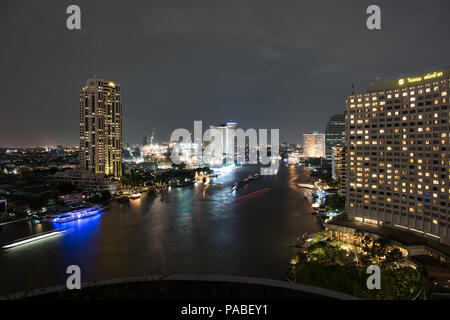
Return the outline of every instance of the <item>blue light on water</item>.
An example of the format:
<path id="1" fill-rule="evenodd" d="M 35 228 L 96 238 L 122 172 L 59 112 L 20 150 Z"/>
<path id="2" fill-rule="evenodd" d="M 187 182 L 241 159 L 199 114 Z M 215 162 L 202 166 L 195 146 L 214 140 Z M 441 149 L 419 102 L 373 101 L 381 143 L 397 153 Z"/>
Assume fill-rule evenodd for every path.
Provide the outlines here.
<path id="1" fill-rule="evenodd" d="M 89 227 L 89 226 L 93 227 L 99 223 L 102 215 L 105 212 L 98 210 L 96 214 L 88 217 L 80 218 L 75 219 L 61 222 L 52 222 L 52 224 L 55 229 L 61 229 L 61 226 L 63 230 L 64 230 L 72 228 L 77 228 L 83 226 Z"/>
<path id="2" fill-rule="evenodd" d="M 67 212 L 56 215 L 56 217 L 52 219 L 52 222 L 57 223 L 64 223 L 75 220 L 85 219 L 96 215 L 100 213 L 101 209 L 97 207 L 92 207 L 94 208 L 75 210 L 76 211 Z"/>

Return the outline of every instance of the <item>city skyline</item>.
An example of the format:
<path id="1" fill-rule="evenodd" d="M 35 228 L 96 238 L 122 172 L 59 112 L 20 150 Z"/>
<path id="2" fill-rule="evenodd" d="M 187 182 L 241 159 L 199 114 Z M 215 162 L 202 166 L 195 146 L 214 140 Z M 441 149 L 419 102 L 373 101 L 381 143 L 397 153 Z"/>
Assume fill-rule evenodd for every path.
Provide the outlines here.
<path id="1" fill-rule="evenodd" d="M 301 300 L 440 300 L 450 297 L 450 45 L 445 34 L 450 30 L 449 0 L 380 0 L 375 4 L 369 0 L 276 2 L 267 0 L 128 1 L 82 0 L 73 5 L 54 0 L 41 2 L 4 0 L 0 5 L 1 73 L 0 170 L 0 299 L 40 300 L 140 300 L 174 302 L 179 306 L 170 310 L 180 316 L 226 314 L 228 309 L 241 309 L 232 315 L 253 316 L 258 305 L 244 302 L 262 299 L 266 315 L 276 315 L 269 300 L 293 301 L 296 314 Z M 237 303 L 219 306 L 224 298 Z M 218 307 L 202 307 L 202 300 Z M 180 301 L 189 306 L 179 311 Z"/>
<path id="2" fill-rule="evenodd" d="M 77 92 L 84 79 L 95 76 L 118 81 L 122 84 L 124 104 L 123 142 L 138 143 L 155 128 L 155 140 L 166 141 L 172 130 L 189 126 L 195 119 L 213 125 L 219 120 L 237 120 L 242 128 L 280 128 L 280 141 L 300 143 L 303 133 L 324 130 L 326 123 L 321 114 L 336 114 L 344 111 L 346 96 L 351 93 L 353 82 L 357 93 L 377 77 L 383 80 L 411 72 L 418 73 L 446 67 L 449 44 L 440 40 L 440 30 L 449 29 L 445 14 L 450 5 L 447 1 L 431 1 L 437 5 L 415 1 L 406 5 L 384 1 L 379 3 L 383 11 L 382 29 L 373 31 L 365 27 L 367 3 L 351 2 L 344 4 L 326 1 L 321 4 L 279 4 L 276 9 L 262 4 L 256 7 L 250 2 L 229 3 L 163 4 L 144 3 L 123 8 L 116 5 L 80 1 L 83 17 L 81 30 L 69 31 L 65 26 L 65 6 L 59 3 L 37 4 L 30 2 L 26 10 L 18 9 L 19 3 L 3 2 L 1 36 L 7 44 L 1 53 L 2 69 L 0 84 L 4 90 L 2 109 L 9 114 L 0 120 L 0 146 L 77 145 Z M 427 36 L 434 50 L 413 50 L 416 39 Z M 424 15 L 435 17 L 424 24 L 414 23 Z M 5 31 L 13 27 L 15 32 Z"/>

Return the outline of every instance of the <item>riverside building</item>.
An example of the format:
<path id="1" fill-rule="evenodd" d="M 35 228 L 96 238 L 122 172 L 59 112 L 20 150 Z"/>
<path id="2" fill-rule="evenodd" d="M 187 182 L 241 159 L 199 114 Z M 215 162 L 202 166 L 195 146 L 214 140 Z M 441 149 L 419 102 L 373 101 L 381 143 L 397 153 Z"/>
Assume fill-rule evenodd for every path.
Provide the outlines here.
<path id="1" fill-rule="evenodd" d="M 449 138 L 450 115 L 449 100 L 450 68 L 440 70 L 408 77 L 403 77 L 390 81 L 380 81 L 370 84 L 367 93 L 350 95 L 346 99 L 346 211 L 349 219 L 368 224 L 380 225 L 409 232 L 450 245 L 450 142 Z"/>
<path id="2" fill-rule="evenodd" d="M 308 158 L 324 158 L 325 156 L 325 134 L 315 132 L 311 134 L 303 134 L 304 140 L 304 156 Z"/>
<path id="3" fill-rule="evenodd" d="M 120 85 L 111 81 L 106 81 L 101 79 L 93 78 L 87 80 L 86 85 L 80 90 L 80 168 L 86 170 L 96 173 L 102 173 L 110 177 L 119 178 L 122 174 L 122 105 L 120 91 Z"/>

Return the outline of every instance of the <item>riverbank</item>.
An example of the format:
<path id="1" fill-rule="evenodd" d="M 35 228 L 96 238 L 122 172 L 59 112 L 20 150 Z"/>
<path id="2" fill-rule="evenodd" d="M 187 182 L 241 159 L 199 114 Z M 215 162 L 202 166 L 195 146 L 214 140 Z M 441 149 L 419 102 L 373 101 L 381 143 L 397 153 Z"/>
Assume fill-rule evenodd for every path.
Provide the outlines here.
<path id="1" fill-rule="evenodd" d="M 157 273 L 164 274 L 220 274 L 258 277 L 279 280 L 284 279 L 286 263 L 295 250 L 292 246 L 298 234 L 320 232 L 321 227 L 297 184 L 308 181 L 308 171 L 301 167 L 289 168 L 282 165 L 277 175 L 263 176 L 235 192 L 231 191 L 233 183 L 259 172 L 259 166 L 241 166 L 216 178 L 209 184 L 199 183 L 182 188 L 165 189 L 155 197 L 144 194 L 138 199 L 123 203 L 112 201 L 108 210 L 102 215 L 68 223 L 66 232 L 60 236 L 6 250 L 0 254 L 0 294 L 22 291 L 31 284 L 36 288 L 66 284 L 66 267 L 75 263 L 82 268 L 82 282 L 98 281 L 116 278 L 140 276 Z M 52 229 L 52 223 L 35 223 L 31 221 L 22 221 L 4 227 L 0 234 L 0 242 L 7 242 Z"/>

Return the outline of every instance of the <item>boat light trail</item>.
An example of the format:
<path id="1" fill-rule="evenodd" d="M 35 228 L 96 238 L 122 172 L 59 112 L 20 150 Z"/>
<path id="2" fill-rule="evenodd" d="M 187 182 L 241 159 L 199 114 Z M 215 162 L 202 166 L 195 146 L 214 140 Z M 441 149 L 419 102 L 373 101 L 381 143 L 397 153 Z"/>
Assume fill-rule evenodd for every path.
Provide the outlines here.
<path id="1" fill-rule="evenodd" d="M 21 239 L 17 241 L 3 246 L 2 248 L 5 249 L 14 247 L 29 243 L 36 241 L 54 236 L 55 236 L 62 233 L 61 231 L 54 231 L 47 233 L 43 234 L 39 234 L 39 235 Z"/>
<path id="2" fill-rule="evenodd" d="M 268 192 L 270 188 L 268 187 L 261 189 L 246 195 L 236 198 L 232 200 L 228 201 L 225 202 L 215 206 L 215 207 L 219 207 L 226 204 L 239 200 L 255 196 L 260 194 L 264 192 Z"/>

